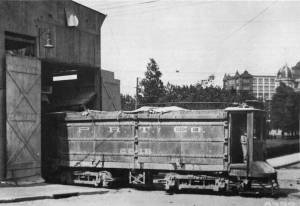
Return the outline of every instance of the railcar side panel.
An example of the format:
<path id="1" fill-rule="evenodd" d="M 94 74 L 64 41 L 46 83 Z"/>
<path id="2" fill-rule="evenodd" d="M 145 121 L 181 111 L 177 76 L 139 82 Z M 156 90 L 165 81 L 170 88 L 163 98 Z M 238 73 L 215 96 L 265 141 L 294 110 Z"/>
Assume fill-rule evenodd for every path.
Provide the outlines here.
<path id="1" fill-rule="evenodd" d="M 59 125 L 58 139 L 59 145 L 58 149 L 60 156 L 61 163 L 65 166 L 76 167 L 111 168 L 137 169 L 176 170 L 186 170 L 223 171 L 225 163 L 224 155 L 227 151 L 224 145 L 224 113 L 218 111 L 192 111 L 176 112 L 172 115 L 169 114 L 131 115 L 120 113 L 97 112 L 92 116 L 85 116 L 79 113 L 66 113 L 64 120 Z"/>
<path id="2" fill-rule="evenodd" d="M 151 122 L 141 122 L 138 131 L 138 161 L 141 163 L 164 164 L 169 164 L 173 165 L 174 169 L 188 169 L 184 166 L 187 164 L 204 165 L 220 165 L 222 169 L 224 158 L 224 126 L 223 121 L 215 122 L 189 122 L 159 122 L 155 123 Z M 150 167 L 144 166 L 144 169 L 153 169 Z M 214 166 L 210 169 L 216 168 Z M 207 167 L 208 171 L 209 167 Z"/>
<path id="3" fill-rule="evenodd" d="M 122 167 L 129 168 L 133 159 L 133 122 L 93 122 L 81 123 L 76 122 L 66 124 L 68 134 L 68 138 L 64 140 L 63 158 L 69 166 L 77 167 L 81 166 L 94 167 L 105 167 L 118 168 Z"/>

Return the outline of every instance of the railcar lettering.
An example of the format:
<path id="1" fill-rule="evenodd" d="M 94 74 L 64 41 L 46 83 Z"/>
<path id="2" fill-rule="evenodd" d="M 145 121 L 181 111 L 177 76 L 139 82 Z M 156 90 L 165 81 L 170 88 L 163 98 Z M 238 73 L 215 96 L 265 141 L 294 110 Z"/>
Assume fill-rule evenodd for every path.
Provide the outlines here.
<path id="1" fill-rule="evenodd" d="M 145 133 L 149 132 L 150 128 L 151 127 L 140 127 L 141 131 L 144 133 Z"/>
<path id="2" fill-rule="evenodd" d="M 78 132 L 80 135 L 82 131 L 89 131 L 91 129 L 88 127 L 80 127 L 78 128 Z"/>
<path id="3" fill-rule="evenodd" d="M 138 150 L 138 154 L 143 155 L 148 155 L 152 154 L 152 152 L 150 148 L 139 148 Z M 120 154 L 134 154 L 134 149 L 132 148 L 121 148 L 120 150 Z"/>
<path id="4" fill-rule="evenodd" d="M 174 127 L 174 132 L 177 133 L 187 132 L 187 126 L 178 126 Z"/>
<path id="5" fill-rule="evenodd" d="M 119 133 L 120 132 L 120 128 L 118 127 L 109 127 L 109 132 L 112 133 Z"/>
<path id="6" fill-rule="evenodd" d="M 192 127 L 191 130 L 192 133 L 204 133 L 203 129 L 200 127 Z"/>
<path id="7" fill-rule="evenodd" d="M 204 133 L 203 129 L 200 127 L 192 127 L 189 129 L 187 126 L 176 126 L 175 128 L 174 126 L 174 131 L 175 133 L 179 133 L 188 132 L 190 130 L 191 132 L 192 133 Z"/>

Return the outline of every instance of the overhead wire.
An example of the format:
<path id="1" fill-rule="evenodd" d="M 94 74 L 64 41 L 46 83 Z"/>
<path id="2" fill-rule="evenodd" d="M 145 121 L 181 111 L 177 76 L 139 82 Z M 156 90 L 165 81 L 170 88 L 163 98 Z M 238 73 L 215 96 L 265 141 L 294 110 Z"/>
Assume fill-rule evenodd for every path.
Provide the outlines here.
<path id="1" fill-rule="evenodd" d="M 155 5 L 144 7 L 144 11 L 138 13 L 136 12 L 131 12 L 130 14 L 134 13 L 139 14 L 143 14 L 147 12 L 153 12 L 156 11 L 164 9 L 177 8 L 175 7 L 181 6 L 179 7 L 190 6 L 195 5 L 201 3 L 199 4 L 208 3 L 214 3 L 212 2 L 193 2 L 195 3 L 188 2 L 184 2 L 179 5 L 177 5 L 170 7 L 169 6 L 165 7 L 161 7 L 158 5 L 157 4 Z M 109 28 L 111 35 L 112 33 L 112 38 L 116 47 L 117 47 L 118 51 L 118 55 L 120 56 L 120 50 L 117 46 L 116 40 L 114 39 L 114 35 L 112 30 L 113 29 Z M 159 0 L 153 1 L 140 2 L 139 4 L 132 4 L 134 5 L 155 3 L 161 1 Z M 124 12 L 123 14 L 117 16 L 121 16 L 125 14 Z M 154 8 L 159 8 L 155 10 L 152 9 Z M 126 70 L 127 73 L 130 70 Z M 200 72 L 194 72 L 197 73 L 202 73 Z M 151 9 L 150 11 L 149 11 L 150 7 Z M 172 57 L 174 55 L 173 53 Z M 115 14 L 114 17 L 116 16 Z M 132 72 L 134 72 L 133 70 Z"/>
<path id="2" fill-rule="evenodd" d="M 188 6 L 192 6 L 200 4 L 216 3 L 213 1 L 204 2 L 200 1 L 201 2 L 181 2 L 176 5 L 177 4 L 170 6 L 162 6 L 155 4 L 157 5 L 146 6 L 148 7 L 143 7 L 143 10 L 140 9 L 136 10 L 128 10 L 122 13 L 123 12 L 117 12 L 119 13 L 115 15 L 111 13 L 111 15 L 109 14 L 107 14 L 111 16 L 112 17 L 121 17 L 126 15 L 133 14 L 137 15 L 142 14 L 152 13 L 163 10 L 168 9 L 172 9 L 180 7 L 181 8 Z"/>
<path id="3" fill-rule="evenodd" d="M 130 14 L 134 14 L 136 15 L 148 13 L 152 13 L 160 10 L 176 8 L 179 6 L 182 7 L 186 6 L 190 6 L 198 4 L 209 3 L 215 3 L 213 2 L 197 2 L 193 3 L 189 2 L 185 2 L 174 6 L 167 6 L 163 7 L 160 5 L 154 4 L 156 5 L 150 5 L 157 2 L 159 2 L 159 0 L 153 1 L 148 1 L 131 4 L 122 5 L 114 6 L 106 8 L 107 10 L 111 9 L 112 10 L 117 10 L 117 11 L 121 9 L 121 12 L 117 12 L 119 13 L 115 15 L 113 15 L 113 11 L 110 16 L 113 17 L 117 17 L 124 16 Z M 270 9 L 277 1 L 276 1 L 274 2 L 263 9 L 257 14 L 253 17 L 248 20 L 243 24 L 232 32 L 226 37 L 221 41 L 224 42 L 229 39 L 234 35 L 252 23 Z M 138 6 L 143 5 L 143 4 L 148 6 L 143 6 L 142 8 L 143 10 L 139 9 L 138 10 L 133 10 L 130 8 L 136 8 L 136 6 Z M 188 72 L 191 73 L 204 73 L 202 72 Z M 112 35 L 113 37 L 113 33 L 111 29 L 112 28 L 109 28 Z M 115 45 L 117 44 L 115 40 L 113 40 Z M 118 50 L 119 54 L 117 55 L 120 55 L 120 51 L 118 47 Z M 126 72 L 128 72 L 127 69 Z"/>
<path id="4" fill-rule="evenodd" d="M 108 7 L 104 9 L 110 10 L 113 9 L 125 8 L 124 7 L 126 8 L 127 7 L 139 5 L 148 4 L 154 3 L 159 1 L 161 0 L 153 0 L 151 1 L 137 2 L 138 3 L 127 4 L 116 6 Z"/>
<path id="5" fill-rule="evenodd" d="M 275 1 L 273 2 L 268 6 L 263 9 L 257 14 L 253 17 L 251 18 L 242 25 L 232 32 L 226 37 L 222 40 L 225 41 L 230 38 L 237 33 L 247 26 L 252 23 L 258 18 L 261 16 L 267 11 L 276 3 L 279 1 Z"/>
<path id="6" fill-rule="evenodd" d="M 273 2 L 269 5 L 264 8 L 260 11 L 254 16 L 248 20 L 243 24 L 236 29 L 228 35 L 223 39 L 221 40 L 221 44 L 223 44 L 233 36 L 239 32 L 243 29 L 250 25 L 251 23 L 256 22 L 254 21 L 258 19 L 258 18 L 264 14 L 273 6 L 279 1 L 277 0 Z M 217 69 L 217 73 L 219 73 L 219 68 L 220 70 L 219 66 Z M 223 58 L 219 58 L 217 59 L 221 59 Z"/>

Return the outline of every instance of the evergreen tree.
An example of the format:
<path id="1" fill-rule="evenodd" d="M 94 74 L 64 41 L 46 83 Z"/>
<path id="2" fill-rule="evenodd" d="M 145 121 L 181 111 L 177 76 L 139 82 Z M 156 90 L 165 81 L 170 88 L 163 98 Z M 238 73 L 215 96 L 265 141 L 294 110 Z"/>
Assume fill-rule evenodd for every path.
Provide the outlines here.
<path id="1" fill-rule="evenodd" d="M 160 101 L 163 97 L 165 93 L 163 82 L 161 80 L 162 73 L 159 71 L 159 67 L 154 59 L 151 58 L 149 63 L 147 65 L 147 69 L 145 73 L 145 77 L 140 83 L 141 90 L 142 95 L 143 96 L 139 97 L 139 102 L 142 103 L 156 103 Z"/>
<path id="2" fill-rule="evenodd" d="M 135 99 L 131 96 L 127 94 L 125 95 L 121 94 L 121 109 L 125 111 L 127 111 L 134 110 L 135 108 Z"/>

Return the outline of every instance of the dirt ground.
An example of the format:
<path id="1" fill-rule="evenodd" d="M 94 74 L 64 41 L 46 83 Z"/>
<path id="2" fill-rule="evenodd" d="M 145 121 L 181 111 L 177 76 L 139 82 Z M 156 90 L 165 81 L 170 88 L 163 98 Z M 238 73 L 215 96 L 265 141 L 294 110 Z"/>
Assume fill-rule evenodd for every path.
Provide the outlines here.
<path id="1" fill-rule="evenodd" d="M 9 203 L 9 205 L 34 205 L 38 206 L 42 205 L 51 206 L 69 205 L 76 206 L 82 205 L 89 206 L 133 206 L 155 206 L 153 205 L 162 206 L 168 205 L 177 206 L 208 206 L 222 205 L 226 206 L 233 205 L 241 205 L 246 206 L 250 205 L 261 206 L 300 206 L 300 197 L 292 196 L 276 198 L 258 197 L 227 196 L 212 194 L 206 194 L 188 193 L 169 195 L 163 191 L 142 191 L 135 189 L 125 188 L 118 190 L 107 190 L 106 194 L 96 195 L 87 195 L 68 198 L 60 199 L 37 200 L 35 201 L 15 203 Z"/>
<path id="2" fill-rule="evenodd" d="M 247 206 L 253 205 L 258 206 L 300 206 L 300 181 L 300 171 L 298 167 L 294 168 L 287 168 L 278 170 L 279 180 L 281 188 L 279 197 L 269 197 L 248 196 L 228 195 L 196 191 L 190 192 L 184 192 L 171 195 L 161 190 L 142 190 L 132 188 L 110 189 L 102 189 L 104 190 L 103 194 L 85 195 L 60 199 L 50 199 L 30 201 L 15 203 L 7 203 L 11 206 L 25 206 L 29 205 L 38 206 L 42 205 L 49 206 L 56 206 L 67 205 L 78 206 L 82 205 L 87 206 L 162 206 L 168 205 L 173 206 L 215 206 L 219 205 L 228 206 L 234 205 L 238 206 L 242 205 Z"/>

